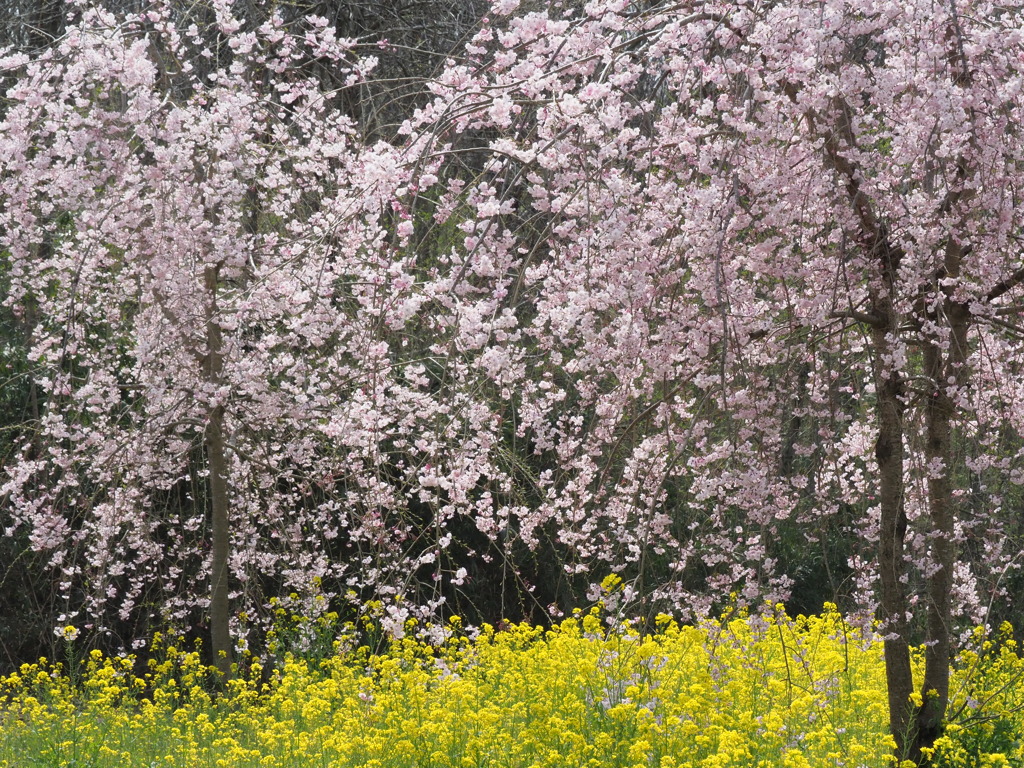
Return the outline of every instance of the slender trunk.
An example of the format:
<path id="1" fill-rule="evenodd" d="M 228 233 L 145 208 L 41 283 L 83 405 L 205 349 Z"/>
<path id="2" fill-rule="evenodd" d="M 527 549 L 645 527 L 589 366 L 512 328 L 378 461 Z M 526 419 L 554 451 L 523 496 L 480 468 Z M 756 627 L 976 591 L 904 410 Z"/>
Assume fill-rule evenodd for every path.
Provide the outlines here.
<path id="1" fill-rule="evenodd" d="M 913 683 L 909 644 L 909 604 L 906 581 L 905 540 L 907 528 L 904 475 L 904 425 L 905 395 L 902 374 L 891 362 L 900 322 L 893 299 L 896 289 L 902 252 L 891 247 L 887 239 L 884 227 L 879 227 L 872 249 L 879 260 L 881 284 L 872 297 L 872 309 L 876 320 L 872 330 L 878 435 L 875 447 L 875 454 L 879 475 L 880 526 L 878 536 L 878 553 L 880 584 L 880 618 L 883 623 L 885 666 L 891 732 L 896 742 L 896 753 L 901 758 L 906 756 L 916 735 L 916 718 L 912 703 Z"/>
<path id="2" fill-rule="evenodd" d="M 931 747 L 941 734 L 948 703 L 951 648 L 951 598 L 956 550 L 953 538 L 955 514 L 951 476 L 953 459 L 952 426 L 956 405 L 948 389 L 950 385 L 962 386 L 966 378 L 966 355 L 970 313 L 966 306 L 950 301 L 948 296 L 943 308 L 943 317 L 951 331 L 944 341 L 936 339 L 923 345 L 925 372 L 933 388 L 925 409 L 926 437 L 925 453 L 929 472 L 927 484 L 931 539 L 931 559 L 927 582 L 925 671 L 921 690 L 922 704 L 917 716 L 916 736 L 907 757 L 920 765 L 923 761 L 922 748 Z M 946 273 L 959 274 L 959 248 L 951 247 L 947 253 Z"/>
<path id="3" fill-rule="evenodd" d="M 232 662 L 232 646 L 229 628 L 229 616 L 228 562 L 230 551 L 228 491 L 226 480 L 227 470 L 223 434 L 223 408 L 219 406 L 211 413 L 206 435 L 206 451 L 209 470 L 209 479 L 211 503 L 211 574 L 210 613 L 211 649 L 216 667 L 226 675 L 230 675 Z"/>
<path id="4" fill-rule="evenodd" d="M 803 424 L 802 413 L 806 406 L 810 371 L 810 365 L 804 362 L 799 364 L 795 378 L 795 391 L 791 397 L 791 406 L 782 437 L 782 443 L 779 460 L 779 473 L 785 477 L 790 477 L 797 472 L 796 446 L 799 442 Z"/>
<path id="5" fill-rule="evenodd" d="M 42 455 L 44 449 L 40 438 L 41 430 L 41 411 L 37 380 L 34 375 L 29 377 L 28 408 L 32 434 L 30 443 L 29 454 L 26 458 L 34 459 Z M 25 350 L 32 350 L 35 343 L 35 335 L 37 322 L 34 301 L 30 299 L 25 304 L 25 311 L 23 319 L 23 326 L 25 333 Z"/>
<path id="6" fill-rule="evenodd" d="M 907 523 L 904 505 L 904 470 L 902 382 L 897 371 L 886 370 L 881 360 L 890 345 L 885 328 L 877 328 L 873 335 L 876 358 L 875 381 L 876 385 L 878 433 L 875 451 L 879 474 L 880 518 L 878 552 L 881 595 L 881 618 L 883 622 L 885 665 L 891 731 L 896 741 L 898 755 L 904 755 L 913 739 L 914 720 L 911 700 L 913 681 L 908 640 L 908 599 L 906 594 L 904 548 Z"/>
<path id="7" fill-rule="evenodd" d="M 211 518 L 210 606 L 209 612 L 211 651 L 215 665 L 226 676 L 230 676 L 233 657 L 229 625 L 230 612 L 228 579 L 229 573 L 228 565 L 230 553 L 229 507 L 224 430 L 224 406 L 218 403 L 210 410 L 204 443 L 209 475 Z M 215 267 L 206 267 L 204 278 L 209 301 L 206 320 L 206 342 L 205 377 L 208 384 L 219 386 L 223 373 L 222 333 L 216 317 L 217 311 L 216 294 L 220 271 Z"/>
<path id="8" fill-rule="evenodd" d="M 37 378 L 35 375 L 29 375 L 28 409 L 32 435 L 29 445 L 29 452 L 26 458 L 33 459 L 40 457 L 44 450 L 41 437 L 43 412 L 45 405 L 41 400 Z M 37 310 L 37 300 L 33 297 L 26 297 L 24 304 L 24 313 L 21 319 L 26 354 L 34 348 L 38 323 Z M 33 248 L 33 257 L 39 264 L 52 256 L 52 244 L 49 237 L 44 237 L 43 241 Z"/>

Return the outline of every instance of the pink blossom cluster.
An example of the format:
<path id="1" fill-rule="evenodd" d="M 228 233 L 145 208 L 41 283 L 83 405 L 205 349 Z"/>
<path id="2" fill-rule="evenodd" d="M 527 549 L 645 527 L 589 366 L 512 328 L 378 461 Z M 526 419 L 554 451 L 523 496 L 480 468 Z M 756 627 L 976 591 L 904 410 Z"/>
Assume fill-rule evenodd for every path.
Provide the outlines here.
<path id="1" fill-rule="evenodd" d="M 13 529 L 25 529 L 88 614 L 157 610 L 183 623 L 202 615 L 209 566 L 202 439 L 213 412 L 223 409 L 229 460 L 232 605 L 258 614 L 270 583 L 283 594 L 385 597 L 397 631 L 407 617 L 437 610 L 467 585 L 482 560 L 556 551 L 566 584 L 598 583 L 610 570 L 629 575 L 631 596 L 698 614 L 724 593 L 749 604 L 785 599 L 799 576 L 787 567 L 844 541 L 851 580 L 837 586 L 875 607 L 879 540 L 877 386 L 901 380 L 908 591 L 934 574 L 935 537 L 952 538 L 963 554 L 955 573 L 957 609 L 980 621 L 1018 547 L 1009 502 L 1020 494 L 1022 221 L 1024 73 L 1018 3 L 716 0 L 659 5 L 597 0 L 561 12 L 500 0 L 465 50 L 430 85 L 431 99 L 402 126 L 400 142 L 369 144 L 300 62 L 327 59 L 356 86 L 373 64 L 315 17 L 297 31 L 277 18 L 247 31 L 224 2 L 214 4 L 228 55 L 204 74 L 188 71 L 207 43 L 160 9 L 122 20 L 93 10 L 45 56 L 2 60 L 13 85 L 0 129 L 0 229 L 10 277 L 9 307 L 33 317 L 31 358 L 46 405 L 3 485 Z M 955 407 L 956 466 L 929 455 L 923 419 L 935 396 Z M 931 525 L 929 482 L 953 481 L 958 522 L 950 532 Z M 947 320 L 954 304 L 969 313 L 967 344 L 953 337 Z M 891 280 L 877 266 L 881 240 L 901 256 Z M 223 370 L 211 375 L 210 324 L 223 340 Z M 899 322 L 873 344 L 883 304 Z M 949 362 L 939 378 L 923 362 L 926 347 Z"/>

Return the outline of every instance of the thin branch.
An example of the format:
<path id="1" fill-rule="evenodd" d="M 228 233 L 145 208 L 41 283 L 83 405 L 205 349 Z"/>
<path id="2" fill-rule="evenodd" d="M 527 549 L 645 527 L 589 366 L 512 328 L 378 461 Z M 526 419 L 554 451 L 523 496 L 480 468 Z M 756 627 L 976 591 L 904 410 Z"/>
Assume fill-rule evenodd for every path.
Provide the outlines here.
<path id="1" fill-rule="evenodd" d="M 1014 288 L 1024 282 L 1024 268 L 1020 268 L 1009 277 L 995 285 L 986 295 L 986 301 L 991 302 L 1000 297 Z"/>
<path id="2" fill-rule="evenodd" d="M 851 319 L 868 325 L 875 328 L 883 328 L 884 322 L 881 318 L 874 314 L 862 312 L 854 310 L 848 310 L 846 311 L 834 311 L 830 313 L 830 317 L 837 319 Z"/>

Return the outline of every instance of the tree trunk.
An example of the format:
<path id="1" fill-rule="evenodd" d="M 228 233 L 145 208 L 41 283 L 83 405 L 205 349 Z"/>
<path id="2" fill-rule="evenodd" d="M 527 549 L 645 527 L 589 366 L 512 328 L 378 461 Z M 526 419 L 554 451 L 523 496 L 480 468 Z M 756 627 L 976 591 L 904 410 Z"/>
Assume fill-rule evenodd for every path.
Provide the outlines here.
<path id="1" fill-rule="evenodd" d="M 905 541 L 907 526 L 904 474 L 904 413 L 906 405 L 902 374 L 891 362 L 900 323 L 893 298 L 895 294 L 902 252 L 889 245 L 884 226 L 876 225 L 870 248 L 878 259 L 880 284 L 872 294 L 872 309 L 875 320 L 872 326 L 873 372 L 876 394 L 876 417 L 879 431 L 874 451 L 879 473 L 880 525 L 878 535 L 878 552 L 880 583 L 880 618 L 883 623 L 885 666 L 891 732 L 895 740 L 897 756 L 904 759 L 915 742 L 917 722 L 912 702 L 913 682 L 909 645 L 909 603 L 906 584 Z"/>
<path id="2" fill-rule="evenodd" d="M 921 687 L 922 704 L 918 713 L 915 738 L 907 757 L 920 765 L 923 760 L 922 748 L 931 747 L 941 735 L 949 697 L 949 676 L 951 649 L 951 598 L 956 550 L 953 538 L 955 513 L 951 475 L 953 467 L 952 427 L 956 404 L 948 388 L 963 386 L 966 379 L 967 337 L 970 319 L 968 306 L 953 302 L 947 295 L 940 311 L 950 331 L 947 339 L 934 339 L 923 346 L 925 373 L 932 387 L 925 410 L 928 507 L 930 517 L 931 551 L 930 574 L 927 579 L 927 618 L 924 680 Z M 961 251 L 955 244 L 947 247 L 946 274 L 959 275 Z"/>
<path id="3" fill-rule="evenodd" d="M 223 435 L 223 408 L 218 406 L 211 414 L 205 441 L 208 466 L 211 504 L 211 577 L 209 614 L 211 637 L 211 650 L 215 665 L 224 675 L 230 675 L 232 662 L 232 646 L 229 628 L 230 610 L 229 606 L 228 567 L 230 544 L 228 495 L 226 479 L 226 464 Z"/>
<path id="4" fill-rule="evenodd" d="M 880 519 L 878 551 L 881 592 L 881 618 L 883 622 L 885 665 L 891 731 L 896 741 L 897 753 L 903 757 L 913 740 L 914 719 L 911 699 L 913 683 L 908 637 L 908 602 L 904 580 L 905 573 L 904 546 L 907 523 L 904 505 L 904 469 L 902 381 L 897 372 L 886 369 L 882 360 L 890 345 L 886 328 L 874 328 L 876 404 L 879 433 L 874 450 L 879 471 Z"/>
<path id="5" fill-rule="evenodd" d="M 224 406 L 218 402 L 210 411 L 204 442 L 208 468 L 211 515 L 210 605 L 209 612 L 211 651 L 215 665 L 225 676 L 230 676 L 233 657 L 229 625 L 230 612 L 228 579 L 229 573 L 228 565 L 230 553 L 229 506 L 224 430 Z M 205 373 L 207 383 L 216 386 L 220 384 L 223 371 L 222 333 L 216 317 L 217 311 L 216 293 L 219 276 L 217 267 L 207 267 L 204 276 L 209 301 L 206 320 L 207 342 Z"/>

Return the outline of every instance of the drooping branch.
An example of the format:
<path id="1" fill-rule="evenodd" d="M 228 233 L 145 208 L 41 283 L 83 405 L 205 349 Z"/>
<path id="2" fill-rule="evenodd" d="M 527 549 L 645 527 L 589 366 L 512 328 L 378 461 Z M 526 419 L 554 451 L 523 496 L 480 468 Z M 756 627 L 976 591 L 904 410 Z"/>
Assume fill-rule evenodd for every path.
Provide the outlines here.
<path id="1" fill-rule="evenodd" d="M 986 302 L 990 303 L 994 301 L 1012 290 L 1024 281 L 1024 266 L 1006 278 L 998 283 L 989 290 L 985 296 Z"/>

